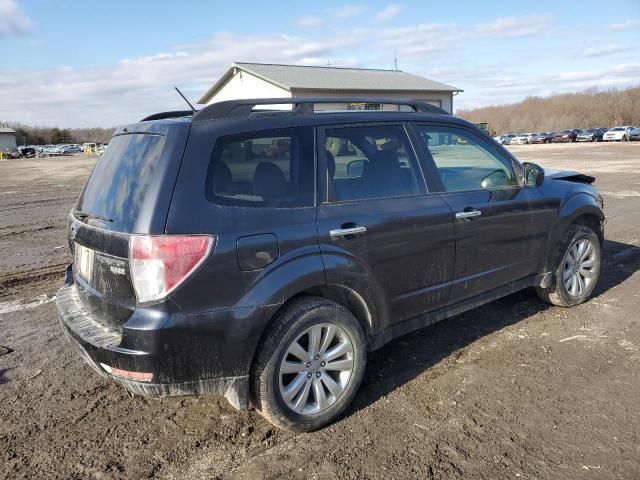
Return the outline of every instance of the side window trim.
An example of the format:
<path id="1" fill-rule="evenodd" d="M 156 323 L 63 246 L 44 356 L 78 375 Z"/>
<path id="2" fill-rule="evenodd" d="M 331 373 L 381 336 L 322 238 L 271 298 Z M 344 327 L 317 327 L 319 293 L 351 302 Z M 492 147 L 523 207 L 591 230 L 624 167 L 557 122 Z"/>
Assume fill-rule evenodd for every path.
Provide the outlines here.
<path id="1" fill-rule="evenodd" d="M 406 121 L 392 121 L 382 122 L 378 121 L 376 122 L 364 122 L 337 124 L 326 124 L 315 127 L 316 131 L 315 139 L 316 143 L 316 153 L 318 200 L 318 205 L 325 204 L 339 205 L 360 202 L 373 201 L 418 197 L 429 194 L 429 190 L 419 157 L 415 147 L 414 141 L 409 126 Z M 407 154 L 409 160 L 419 173 L 416 178 L 420 192 L 415 194 L 389 197 L 337 200 L 331 199 L 330 192 L 328 170 L 326 159 L 326 131 L 336 129 L 365 127 L 380 127 L 393 126 L 402 128 L 408 145 Z"/>
<path id="2" fill-rule="evenodd" d="M 421 170 L 422 171 L 428 194 L 437 194 L 445 191 L 440 175 L 434 162 L 428 159 L 430 155 L 419 135 L 420 135 L 417 126 L 414 122 L 407 122 L 405 125 L 406 130 L 412 145 Z"/>
<path id="3" fill-rule="evenodd" d="M 426 152 L 427 148 L 421 140 L 420 135 L 419 127 L 436 127 L 457 129 L 467 134 L 474 139 L 488 152 L 492 154 L 499 160 L 503 162 L 510 169 L 512 174 L 517 181 L 517 185 L 498 187 L 493 189 L 501 189 L 524 188 L 520 173 L 521 169 L 519 165 L 514 164 L 514 160 L 510 155 L 506 155 L 501 151 L 472 129 L 464 125 L 450 124 L 441 122 L 413 121 L 411 124 L 411 129 L 416 140 L 420 144 L 421 151 L 425 153 L 423 157 L 425 162 L 430 163 L 429 167 L 432 168 L 437 176 L 441 188 L 440 193 L 446 194 L 478 191 L 482 191 L 482 188 L 449 192 L 446 189 L 439 173 L 435 162 L 427 160 Z"/>

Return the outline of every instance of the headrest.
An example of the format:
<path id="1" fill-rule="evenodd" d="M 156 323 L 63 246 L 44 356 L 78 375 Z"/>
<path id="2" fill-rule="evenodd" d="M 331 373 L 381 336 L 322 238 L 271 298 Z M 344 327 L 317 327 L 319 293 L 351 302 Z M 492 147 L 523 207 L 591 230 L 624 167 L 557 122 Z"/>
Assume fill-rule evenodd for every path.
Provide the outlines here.
<path id="1" fill-rule="evenodd" d="M 254 195 L 260 196 L 267 200 L 286 196 L 287 186 L 285 176 L 280 168 L 272 162 L 260 162 L 257 167 L 254 174 L 253 187 L 253 191 Z"/>

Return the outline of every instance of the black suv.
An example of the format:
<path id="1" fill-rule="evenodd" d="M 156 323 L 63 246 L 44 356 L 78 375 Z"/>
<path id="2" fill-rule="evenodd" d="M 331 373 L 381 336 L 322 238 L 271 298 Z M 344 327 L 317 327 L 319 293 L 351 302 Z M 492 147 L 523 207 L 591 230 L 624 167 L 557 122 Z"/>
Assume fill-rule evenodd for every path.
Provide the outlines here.
<path id="1" fill-rule="evenodd" d="M 315 99 L 244 100 L 220 102 L 196 112 L 166 112 L 118 129 L 95 168 L 69 218 L 69 243 L 75 259 L 56 298 L 63 329 L 71 343 L 97 372 L 139 395 L 221 394 L 239 409 L 252 405 L 276 426 L 301 431 L 313 430 L 331 421 L 350 404 L 364 375 L 366 355 L 394 338 L 524 288 L 534 287 L 542 299 L 557 306 L 573 306 L 588 299 L 599 276 L 604 220 L 601 196 L 591 184 L 594 178 L 572 172 L 547 172 L 533 163 L 519 163 L 508 151 L 471 124 L 425 103 L 383 99 Z M 313 106 L 349 101 L 397 105 L 394 111 L 317 111 Z M 274 110 L 287 102 L 291 110 Z"/>

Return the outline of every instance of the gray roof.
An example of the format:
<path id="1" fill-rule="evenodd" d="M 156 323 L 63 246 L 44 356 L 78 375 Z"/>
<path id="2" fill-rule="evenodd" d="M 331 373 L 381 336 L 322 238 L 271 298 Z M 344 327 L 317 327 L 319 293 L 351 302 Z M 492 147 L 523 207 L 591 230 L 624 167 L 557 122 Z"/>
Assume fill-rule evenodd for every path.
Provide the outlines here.
<path id="1" fill-rule="evenodd" d="M 206 103 L 218 92 L 233 74 L 234 70 L 239 68 L 264 80 L 289 91 L 297 89 L 311 89 L 335 91 L 345 90 L 352 91 L 410 91 L 451 92 L 462 91 L 462 89 L 405 72 L 396 70 L 369 69 L 268 64 L 236 62 L 231 67 L 200 99 L 198 103 Z"/>
<path id="2" fill-rule="evenodd" d="M 0 133 L 11 133 L 15 134 L 16 132 L 16 131 L 10 128 L 4 127 L 0 127 Z"/>

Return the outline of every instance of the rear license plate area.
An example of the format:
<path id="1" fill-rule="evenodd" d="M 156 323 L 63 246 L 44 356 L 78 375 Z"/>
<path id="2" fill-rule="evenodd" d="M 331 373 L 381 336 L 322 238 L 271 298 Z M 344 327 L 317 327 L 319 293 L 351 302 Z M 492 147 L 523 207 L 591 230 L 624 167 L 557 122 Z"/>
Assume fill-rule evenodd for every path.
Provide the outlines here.
<path id="1" fill-rule="evenodd" d="M 75 245 L 75 257 L 74 261 L 76 274 L 85 281 L 90 284 L 92 279 L 95 266 L 95 251 L 77 243 Z"/>

